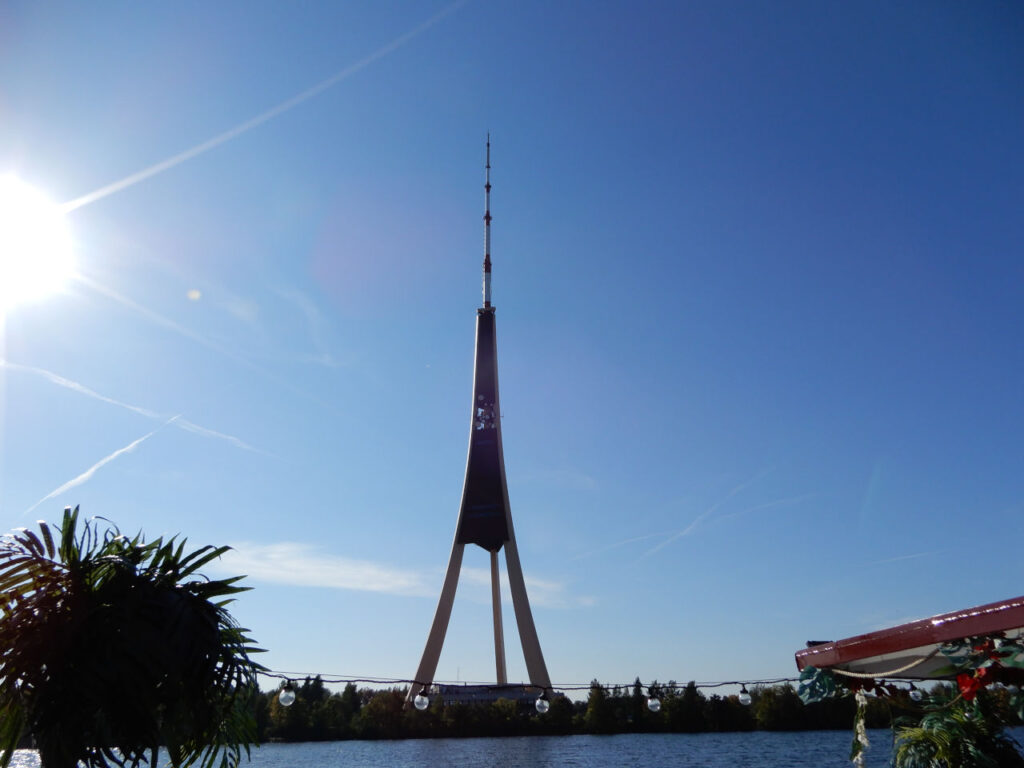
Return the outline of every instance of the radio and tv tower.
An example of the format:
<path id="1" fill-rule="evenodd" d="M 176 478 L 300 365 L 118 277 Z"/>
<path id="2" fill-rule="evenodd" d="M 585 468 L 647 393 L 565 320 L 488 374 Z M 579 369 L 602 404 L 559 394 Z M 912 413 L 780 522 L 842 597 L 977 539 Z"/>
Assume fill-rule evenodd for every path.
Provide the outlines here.
<path id="1" fill-rule="evenodd" d="M 498 685 L 507 685 L 498 563 L 498 554 L 503 548 L 514 610 L 530 684 L 550 694 L 551 685 L 529 604 L 513 528 L 503 457 L 498 386 L 495 310 L 491 303 L 490 210 L 490 143 L 488 134 L 485 173 L 484 255 L 483 268 L 483 306 L 477 310 L 473 397 L 466 473 L 460 510 L 446 576 L 423 654 L 409 693 L 409 700 L 432 684 L 451 614 L 466 544 L 476 544 L 489 552 L 492 594 L 496 679 Z"/>

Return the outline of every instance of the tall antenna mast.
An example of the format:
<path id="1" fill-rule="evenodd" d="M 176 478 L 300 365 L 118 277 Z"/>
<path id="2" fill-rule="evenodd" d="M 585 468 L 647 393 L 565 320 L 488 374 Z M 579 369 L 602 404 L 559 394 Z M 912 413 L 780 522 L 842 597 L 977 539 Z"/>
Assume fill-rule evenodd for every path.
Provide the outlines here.
<path id="1" fill-rule="evenodd" d="M 492 218 L 490 211 L 489 199 L 491 187 L 490 178 L 490 143 L 488 131 L 487 138 L 487 144 L 485 172 L 485 213 L 484 217 L 485 227 L 484 239 L 485 253 L 483 265 L 483 290 L 484 308 L 491 308 L 491 270 L 490 247 L 490 226 Z"/>

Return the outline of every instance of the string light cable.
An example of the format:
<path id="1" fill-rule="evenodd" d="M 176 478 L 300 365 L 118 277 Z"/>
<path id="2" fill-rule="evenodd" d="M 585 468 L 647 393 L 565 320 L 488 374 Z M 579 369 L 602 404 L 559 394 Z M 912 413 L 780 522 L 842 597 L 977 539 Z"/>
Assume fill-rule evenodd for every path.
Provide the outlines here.
<path id="1" fill-rule="evenodd" d="M 548 691 L 539 686 L 531 684 L 501 684 L 485 682 L 432 680 L 424 682 L 412 679 L 368 676 L 352 676 L 326 673 L 262 670 L 257 674 L 281 681 L 279 699 L 282 706 L 288 706 L 295 701 L 295 685 L 298 681 L 319 679 L 321 683 L 331 685 L 361 684 L 380 687 L 409 686 L 418 685 L 421 690 L 414 700 L 416 708 L 422 710 L 429 706 L 429 699 L 426 692 L 433 686 L 471 687 L 484 692 L 492 692 L 512 690 L 536 690 L 540 692 L 535 706 L 542 715 L 550 706 Z M 694 682 L 685 685 L 656 683 L 644 686 L 647 690 L 648 708 L 653 712 L 659 712 L 664 689 L 674 690 L 692 686 L 698 689 L 712 689 L 724 687 L 740 687 L 739 701 L 746 706 L 752 700 L 746 688 L 799 682 L 799 678 L 789 677 L 779 677 L 748 680 L 737 680 Z M 568 692 L 590 690 L 595 684 L 606 690 L 631 688 L 638 684 L 634 681 L 627 683 L 560 683 L 551 685 L 549 691 Z"/>

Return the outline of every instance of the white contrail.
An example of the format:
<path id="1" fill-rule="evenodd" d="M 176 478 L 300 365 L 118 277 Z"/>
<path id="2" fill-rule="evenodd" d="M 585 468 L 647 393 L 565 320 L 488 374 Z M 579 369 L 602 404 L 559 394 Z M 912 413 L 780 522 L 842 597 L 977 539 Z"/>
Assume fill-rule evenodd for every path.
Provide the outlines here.
<path id="1" fill-rule="evenodd" d="M 167 416 L 145 408 L 120 401 L 97 392 L 75 381 L 71 380 L 45 369 L 14 363 L 0 358 L 0 368 L 25 372 L 40 376 L 57 385 L 79 393 L 91 398 L 125 409 L 151 419 L 165 420 Z M 252 446 L 235 436 L 203 427 L 185 419 L 176 417 L 174 425 L 183 430 L 225 441 L 245 450 L 266 455 L 271 455 Z"/>
<path id="2" fill-rule="evenodd" d="M 222 346 L 208 338 L 185 327 L 97 282 L 80 275 L 76 278 L 88 287 L 107 297 L 156 324 L 204 346 L 258 373 L 268 380 L 327 409 L 337 411 L 335 406 L 296 387 L 289 382 L 261 367 L 249 359 Z"/>
<path id="3" fill-rule="evenodd" d="M 915 553 L 878 560 L 868 562 L 867 565 L 877 565 L 893 563 L 941 554 L 945 551 L 941 550 L 937 550 L 935 551 L 931 551 Z"/>
<path id="4" fill-rule="evenodd" d="M 650 549 L 641 555 L 640 559 L 650 556 L 678 539 L 689 535 L 700 526 L 700 524 L 720 508 L 727 501 L 746 488 L 772 471 L 771 467 L 759 473 L 749 480 L 733 488 L 721 499 L 696 518 L 686 527 Z"/>
<path id="5" fill-rule="evenodd" d="M 307 355 L 300 358 L 305 362 L 315 363 L 330 368 L 337 368 L 341 365 L 330 352 L 324 338 L 323 327 L 325 322 L 322 314 L 314 302 L 305 294 L 297 289 L 283 289 L 276 291 L 280 296 L 294 305 L 304 317 L 311 342 L 317 351 L 316 355 Z"/>
<path id="6" fill-rule="evenodd" d="M 235 436 L 207 428 L 203 427 L 185 419 L 181 419 L 175 422 L 175 426 L 185 431 L 225 441 L 241 449 L 267 456 L 272 456 L 272 454 L 252 446 Z"/>
<path id="7" fill-rule="evenodd" d="M 138 183 L 206 152 L 296 107 L 401 47 L 465 4 L 469 0 L 457 0 L 418 26 L 367 56 L 323 81 L 251 119 L 202 143 L 149 167 L 64 204 L 61 209 L 66 213 L 94 202 Z"/>
<path id="8" fill-rule="evenodd" d="M 158 428 L 132 442 L 126 446 L 115 451 L 101 460 L 79 475 L 60 486 L 42 498 L 26 510 L 23 514 L 27 515 L 44 502 L 70 489 L 78 486 L 87 481 L 94 475 L 96 471 L 125 453 L 130 453 L 139 445 L 164 427 L 178 419 L 178 416 L 174 416 Z"/>
<path id="9" fill-rule="evenodd" d="M 259 368 L 250 361 L 217 344 L 208 338 L 187 328 L 172 320 L 152 310 L 89 278 L 79 275 L 77 279 L 89 288 L 111 299 L 134 312 L 146 318 L 155 324 L 172 331 L 236 361 L 254 368 Z"/>
<path id="10" fill-rule="evenodd" d="M 663 541 L 653 547 L 642 554 L 640 559 L 646 558 L 680 538 L 686 537 L 699 527 L 701 523 L 711 515 L 723 502 L 719 503 L 711 507 L 697 517 L 685 528 L 676 532 Z"/>
<path id="11" fill-rule="evenodd" d="M 718 519 L 722 520 L 758 511 L 792 505 L 814 497 L 814 493 L 810 493 L 781 499 L 756 505 L 743 510 L 726 514 L 720 515 Z"/>
<path id="12" fill-rule="evenodd" d="M 676 531 L 666 531 L 638 536 L 625 539 L 576 555 L 569 559 L 576 560 L 587 558 L 628 544 L 673 534 Z"/>
<path id="13" fill-rule="evenodd" d="M 15 363 L 0 358 L 0 367 L 12 370 L 25 372 L 40 376 L 57 385 L 106 403 L 111 404 L 152 419 L 163 418 L 160 414 L 141 407 L 125 403 L 96 392 L 81 384 L 44 369 Z"/>

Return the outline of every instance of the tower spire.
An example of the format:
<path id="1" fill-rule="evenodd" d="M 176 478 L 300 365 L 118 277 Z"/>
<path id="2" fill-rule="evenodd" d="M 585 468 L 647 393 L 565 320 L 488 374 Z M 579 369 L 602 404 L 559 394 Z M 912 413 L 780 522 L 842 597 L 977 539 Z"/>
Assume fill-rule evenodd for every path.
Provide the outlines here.
<path id="1" fill-rule="evenodd" d="M 485 182 L 485 209 L 484 220 L 485 224 L 484 241 L 484 247 L 485 253 L 483 265 L 483 292 L 484 308 L 491 308 L 491 270 L 490 247 L 490 225 L 492 218 L 490 211 L 489 199 L 491 187 L 490 178 L 490 140 L 488 131 L 486 149 Z"/>

